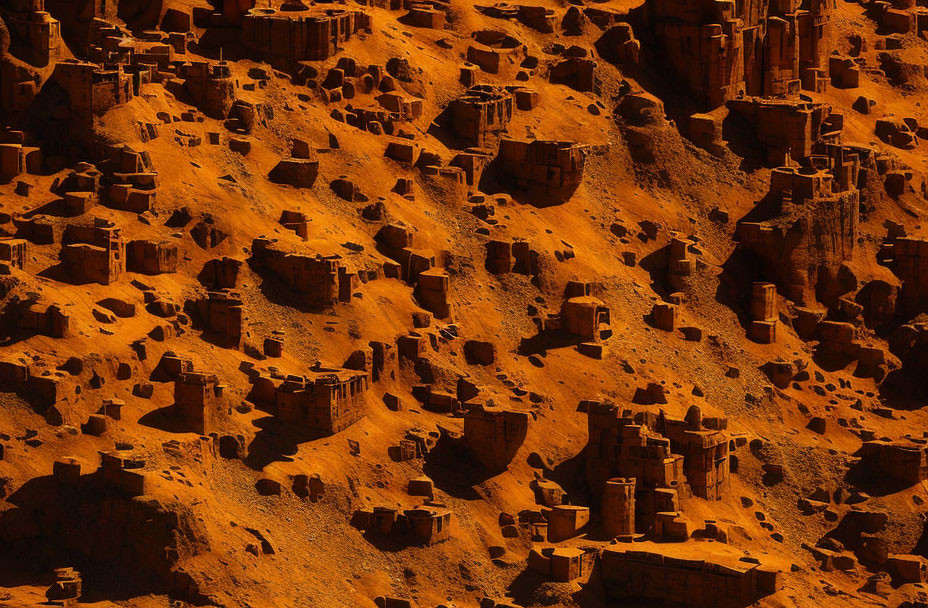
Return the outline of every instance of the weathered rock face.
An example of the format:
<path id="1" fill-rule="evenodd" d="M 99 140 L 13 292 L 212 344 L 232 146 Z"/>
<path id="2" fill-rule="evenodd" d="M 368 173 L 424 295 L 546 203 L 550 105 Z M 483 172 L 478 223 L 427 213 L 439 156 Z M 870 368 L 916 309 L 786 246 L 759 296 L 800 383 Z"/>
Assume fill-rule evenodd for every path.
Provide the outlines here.
<path id="1" fill-rule="evenodd" d="M 737 233 L 740 250 L 758 259 L 767 277 L 773 280 L 785 296 L 801 304 L 813 300 L 812 294 L 822 272 L 835 275 L 842 264 L 851 260 L 857 241 L 859 218 L 859 196 L 856 187 L 842 188 L 831 171 L 819 169 L 780 168 L 772 171 L 770 192 L 747 221 L 739 222 Z"/>
<path id="2" fill-rule="evenodd" d="M 505 130 L 512 117 L 514 109 L 514 96 L 506 89 L 484 85 L 471 88 L 466 94 L 452 101 L 448 108 L 450 126 L 455 135 L 468 144 L 480 147 L 489 143 L 489 138 Z"/>
<path id="3" fill-rule="evenodd" d="M 125 245 L 121 237 L 120 230 L 110 223 L 97 221 L 90 225 L 70 224 L 62 236 L 63 246 L 59 255 L 68 277 L 77 282 L 86 283 L 92 282 L 107 285 L 116 281 L 125 270 Z"/>
<path id="4" fill-rule="evenodd" d="M 179 74 L 184 80 L 184 87 L 195 103 L 206 115 L 217 118 L 225 118 L 229 113 L 235 100 L 235 88 L 229 67 L 222 62 L 213 63 L 203 62 L 193 62 L 182 67 Z"/>
<path id="5" fill-rule="evenodd" d="M 778 575 L 776 571 L 764 568 L 756 563 L 739 563 L 735 560 L 728 560 L 734 563 L 718 564 L 707 561 L 678 558 L 655 552 L 624 550 L 617 547 L 604 550 L 602 554 L 603 582 L 609 596 L 616 601 L 635 601 L 666 602 L 694 608 L 707 608 L 711 606 L 733 607 L 748 605 L 776 591 Z M 679 580 L 683 584 L 673 584 Z"/>
<path id="6" fill-rule="evenodd" d="M 352 276 L 341 264 L 337 256 L 324 256 L 320 254 L 313 256 L 287 253 L 274 247 L 274 243 L 265 239 L 256 239 L 253 249 L 255 260 L 261 268 L 265 269 L 285 285 L 297 293 L 306 306 L 321 308 L 329 307 L 339 302 L 350 301 Z"/>
<path id="7" fill-rule="evenodd" d="M 900 297 L 900 305 L 904 315 L 910 318 L 928 309 L 928 239 L 902 238 L 896 240 L 892 246 L 893 266 L 894 273 L 903 281 Z"/>
<path id="8" fill-rule="evenodd" d="M 271 9 L 254 8 L 241 15 L 241 41 L 248 48 L 272 60 L 302 61 L 307 60 L 325 60 L 336 52 L 340 45 L 362 30 L 370 28 L 370 17 L 360 11 L 351 11 L 340 9 L 329 9 L 322 11 L 278 11 Z"/>
<path id="9" fill-rule="evenodd" d="M 165 593 L 190 601 L 199 602 L 205 599 L 192 577 L 178 568 L 179 557 L 194 551 L 209 550 L 206 537 L 188 508 L 180 504 L 169 504 L 145 496 L 145 462 L 120 453 L 104 454 L 100 470 L 82 475 L 80 463 L 72 459 L 56 462 L 53 475 L 33 479 L 9 498 L 18 506 L 0 514 L 0 534 L 8 556 L 17 555 L 23 562 L 40 564 L 66 556 L 85 576 L 84 591 L 101 592 L 102 573 L 119 577 L 125 587 L 135 593 Z"/>
<path id="10" fill-rule="evenodd" d="M 143 240 L 138 240 L 127 243 L 127 271 L 151 275 L 176 272 L 178 263 L 178 251 L 176 246 L 166 243 L 159 243 Z"/>
<path id="11" fill-rule="evenodd" d="M 0 7 L 0 16 L 5 24 L 0 29 L 0 48 L 4 53 L 9 52 L 25 62 L 38 67 L 45 67 L 57 60 L 61 54 L 64 44 L 61 37 L 61 23 L 52 17 L 45 10 L 45 2 L 30 0 L 12 0 L 3 7 Z"/>
<path id="12" fill-rule="evenodd" d="M 443 0 L 369 0 L 351 5 L 296 0 L 0 0 L 0 605 L 56 604 L 438 607 L 468 606 L 652 604 L 703 607 L 924 602 L 928 402 L 928 241 L 923 220 L 928 182 L 924 6 L 912 0 L 837 3 L 832 0 L 648 0 L 631 9 L 615 2 L 473 3 Z"/>
<path id="13" fill-rule="evenodd" d="M 369 375 L 365 373 L 349 369 L 317 369 L 311 374 L 301 376 L 291 375 L 282 381 L 266 373 L 255 376 L 249 399 L 273 414 L 283 423 L 312 434 L 329 435 L 346 429 L 364 416 L 364 393 L 369 389 Z"/>
<path id="14" fill-rule="evenodd" d="M 701 420 L 671 420 L 664 417 L 637 416 L 634 420 L 610 404 L 585 401 L 582 405 L 588 413 L 589 441 L 584 452 L 587 487 L 596 496 L 603 495 L 604 506 L 614 489 L 613 478 L 634 479 L 635 483 L 631 504 L 624 507 L 634 512 L 635 531 L 648 531 L 659 519 L 659 514 L 676 512 L 680 509 L 681 501 L 692 494 L 715 500 L 724 498 L 728 482 L 728 441 L 723 432 L 703 429 Z M 652 429 L 663 428 L 663 437 Z"/>
<path id="15" fill-rule="evenodd" d="M 798 2 L 751 2 L 739 4 L 704 2 L 692 4 L 672 2 L 648 2 L 640 10 L 640 19 L 651 27 L 661 61 L 666 61 L 697 104 L 712 109 L 740 95 L 779 95 L 804 89 L 816 91 L 826 85 L 827 63 L 833 42 L 832 14 L 836 4 L 829 0 L 815 0 L 801 7 Z"/>
<path id="16" fill-rule="evenodd" d="M 503 139 L 500 144 L 497 162 L 503 174 L 523 184 L 531 184 L 556 191 L 576 188 L 582 180 L 586 156 L 589 152 L 589 146 L 572 142 L 536 141 L 529 142 L 507 139 Z"/>
<path id="17" fill-rule="evenodd" d="M 464 417 L 464 437 L 468 448 L 478 461 L 488 469 L 495 470 L 505 469 L 523 443 L 527 432 L 529 415 L 524 412 L 518 412 L 507 410 L 499 410 L 475 405 L 468 409 Z"/>
<path id="18" fill-rule="evenodd" d="M 744 119 L 751 127 L 765 153 L 769 165 L 778 166 L 786 159 L 790 158 L 795 161 L 801 161 L 817 151 L 817 145 L 826 142 L 832 142 L 837 139 L 842 124 L 840 115 L 832 115 L 832 108 L 826 104 L 783 100 L 771 100 L 760 98 L 733 99 L 726 104 L 730 111 Z"/>
<path id="19" fill-rule="evenodd" d="M 882 474 L 909 486 L 917 484 L 924 480 L 928 474 L 928 462 L 926 462 L 926 452 L 923 446 L 916 444 L 895 443 L 880 441 L 870 441 L 864 443 L 859 452 L 863 466 L 868 467 L 873 474 L 879 470 Z"/>
<path id="20" fill-rule="evenodd" d="M 309 188 L 313 186 L 318 174 L 318 162 L 310 159 L 291 159 L 282 159 L 269 173 L 269 178 L 272 182 L 293 186 L 297 188 Z"/>

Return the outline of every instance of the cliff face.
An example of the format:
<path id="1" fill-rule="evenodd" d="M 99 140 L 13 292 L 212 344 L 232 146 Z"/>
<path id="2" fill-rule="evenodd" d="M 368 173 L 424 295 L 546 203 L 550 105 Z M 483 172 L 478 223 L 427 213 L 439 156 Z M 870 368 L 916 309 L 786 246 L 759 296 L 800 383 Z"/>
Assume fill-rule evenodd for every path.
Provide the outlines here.
<path id="1" fill-rule="evenodd" d="M 616 603 L 714 606 L 914 605 L 928 576 L 924 535 L 927 318 L 926 128 L 926 9 L 910 2 L 626 2 L 515 5 L 385 0 L 345 4 L 239 0 L 13 0 L 0 9 L 0 606 L 81 606 L 606 607 Z"/>

